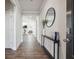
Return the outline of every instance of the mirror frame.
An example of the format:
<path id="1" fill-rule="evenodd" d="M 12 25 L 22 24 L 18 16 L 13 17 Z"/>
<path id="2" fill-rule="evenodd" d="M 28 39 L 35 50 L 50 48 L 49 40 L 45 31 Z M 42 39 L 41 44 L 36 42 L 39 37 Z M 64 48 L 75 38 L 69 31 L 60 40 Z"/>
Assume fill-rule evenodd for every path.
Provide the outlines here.
<path id="1" fill-rule="evenodd" d="M 50 7 L 47 11 L 45 18 L 45 19 L 47 22 L 47 24 L 46 22 L 47 27 L 51 27 L 54 23 L 55 22 L 56 14 L 55 9 L 52 7 Z M 48 22 L 47 19 L 46 19 L 48 12 L 51 8 L 53 9 L 54 13 L 54 18 L 51 20 L 53 20 L 51 25 L 49 25 L 51 26 L 47 25 Z"/>

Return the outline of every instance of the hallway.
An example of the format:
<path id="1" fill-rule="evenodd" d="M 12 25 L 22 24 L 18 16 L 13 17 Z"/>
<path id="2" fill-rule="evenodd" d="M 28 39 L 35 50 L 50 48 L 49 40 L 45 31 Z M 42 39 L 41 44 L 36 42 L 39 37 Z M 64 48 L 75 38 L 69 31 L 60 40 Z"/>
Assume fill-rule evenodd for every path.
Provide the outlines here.
<path id="1" fill-rule="evenodd" d="M 13 52 L 9 50 L 8 52 L 6 49 L 6 59 L 49 59 L 48 55 L 47 55 L 43 49 L 39 44 L 32 34 L 29 34 L 28 37 L 25 33 L 23 40 L 24 39 L 23 43 L 20 45 L 16 52 L 17 53 L 13 53 Z"/>
<path id="2" fill-rule="evenodd" d="M 71 6 L 69 6 L 73 3 L 72 2 L 70 3 L 71 0 L 5 0 L 5 57 L 6 55 L 5 59 L 72 59 L 74 55 L 73 51 L 71 50 L 74 50 L 72 46 L 73 46 L 74 38 L 73 34 L 74 34 L 73 27 L 74 21 L 68 20 L 67 22 L 67 15 L 69 15 L 73 14 L 72 11 Z M 69 19 L 71 18 L 73 20 L 74 18 L 70 16 Z M 73 38 L 71 41 L 70 37 L 72 37 Z M 67 57 L 71 57 L 72 58 L 67 58 Z M 69 43 L 70 42 L 72 41 L 72 43 Z M 71 51 L 68 51 L 69 49 Z M 27 34 L 22 34 L 25 33 Z M 69 44 L 67 45 L 68 42 Z M 72 47 L 71 49 L 69 48 Z M 68 55 L 67 53 L 68 52 Z"/>

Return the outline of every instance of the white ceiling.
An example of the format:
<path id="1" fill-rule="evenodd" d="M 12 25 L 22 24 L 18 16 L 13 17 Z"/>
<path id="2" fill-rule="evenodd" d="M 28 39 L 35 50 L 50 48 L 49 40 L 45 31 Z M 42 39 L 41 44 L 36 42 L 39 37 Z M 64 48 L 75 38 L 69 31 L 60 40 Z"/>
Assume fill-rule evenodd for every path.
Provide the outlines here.
<path id="1" fill-rule="evenodd" d="M 40 9 L 42 5 L 45 0 L 19 0 L 22 11 L 35 11 L 33 12 L 37 11 L 35 12 L 40 11 Z"/>

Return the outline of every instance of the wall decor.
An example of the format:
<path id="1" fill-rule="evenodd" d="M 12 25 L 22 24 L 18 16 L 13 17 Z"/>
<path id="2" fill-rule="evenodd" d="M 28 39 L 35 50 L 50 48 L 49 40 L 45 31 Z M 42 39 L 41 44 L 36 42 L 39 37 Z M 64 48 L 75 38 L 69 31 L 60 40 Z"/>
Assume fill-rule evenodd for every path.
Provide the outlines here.
<path id="1" fill-rule="evenodd" d="M 47 21 L 46 25 L 48 26 L 46 27 L 50 27 L 54 24 L 56 15 L 55 9 L 52 7 L 48 9 L 46 14 L 45 19 Z"/>

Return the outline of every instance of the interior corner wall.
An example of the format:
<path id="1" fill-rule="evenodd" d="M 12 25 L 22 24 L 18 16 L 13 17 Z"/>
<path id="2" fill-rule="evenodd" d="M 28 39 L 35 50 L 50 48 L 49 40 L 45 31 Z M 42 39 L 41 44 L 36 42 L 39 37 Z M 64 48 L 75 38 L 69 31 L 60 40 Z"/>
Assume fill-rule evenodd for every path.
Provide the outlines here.
<path id="1" fill-rule="evenodd" d="M 46 31 L 45 34 L 46 35 L 52 37 L 52 33 L 56 31 L 59 32 L 60 36 L 59 40 L 60 39 L 59 53 L 59 59 L 66 59 L 66 43 L 62 40 L 66 39 L 66 0 L 47 0 L 47 1 L 41 11 L 40 16 L 40 24 L 41 24 L 43 24 L 41 23 L 44 18 L 45 20 L 45 16 L 47 11 L 50 7 L 53 7 L 55 10 L 56 14 L 56 18 L 54 23 L 52 27 L 48 28 L 46 25 L 44 30 Z M 45 39 L 45 43 L 44 44 L 45 48 L 49 51 L 52 56 L 53 56 L 53 42 L 49 41 L 51 40 Z M 42 26 L 43 25 L 40 25 L 40 29 L 39 27 L 40 33 L 40 39 L 41 37 L 41 35 L 43 32 L 42 33 L 43 29 L 41 28 Z M 39 40 L 41 41 L 41 39 Z"/>
<path id="2" fill-rule="evenodd" d="M 40 17 L 38 17 L 36 21 L 37 23 L 36 22 L 37 26 L 37 40 L 40 45 L 41 43 L 41 36 L 42 26 L 40 25 L 42 25 L 40 21 Z"/>
<path id="3" fill-rule="evenodd" d="M 22 17 L 20 7 L 19 9 L 16 5 L 15 10 L 15 15 L 14 13 L 15 19 L 15 33 L 16 45 L 16 50 L 19 46 L 23 41 L 22 28 Z"/>

